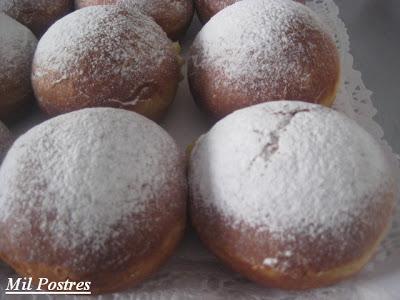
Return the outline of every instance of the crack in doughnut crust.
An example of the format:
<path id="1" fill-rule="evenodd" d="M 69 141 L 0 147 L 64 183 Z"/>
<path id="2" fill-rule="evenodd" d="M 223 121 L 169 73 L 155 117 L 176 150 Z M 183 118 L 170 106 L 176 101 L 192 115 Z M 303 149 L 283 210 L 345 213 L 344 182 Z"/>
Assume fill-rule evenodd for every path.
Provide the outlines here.
<path id="1" fill-rule="evenodd" d="M 139 10 L 143 13 L 153 18 L 157 24 L 161 26 L 171 40 L 177 40 L 184 35 L 191 22 L 194 12 L 194 6 L 192 0 L 75 0 L 75 6 L 77 9 L 89 6 L 98 5 L 119 5 L 129 10 Z"/>
<path id="2" fill-rule="evenodd" d="M 39 277 L 45 277 L 52 281 L 62 281 L 68 278 L 77 281 L 92 281 L 91 292 L 100 293 L 118 290 L 137 284 L 154 272 L 171 254 L 182 237 L 186 222 L 186 189 L 185 170 L 182 157 L 173 139 L 155 123 L 135 113 L 113 108 L 93 108 L 70 113 L 49 120 L 33 128 L 17 140 L 8 153 L 0 170 L 0 257 L 21 275 L 33 277 L 35 283 Z"/>
<path id="3" fill-rule="evenodd" d="M 278 101 L 258 105 L 237 111 L 220 121 L 206 134 L 198 140 L 191 154 L 189 172 L 191 219 L 202 240 L 211 250 L 231 267 L 258 282 L 279 288 L 296 289 L 312 288 L 334 283 L 356 273 L 367 263 L 379 245 L 389 227 L 395 201 L 396 189 L 392 170 L 380 146 L 368 133 L 352 120 L 333 110 L 319 105 L 293 101 Z"/>
<path id="4" fill-rule="evenodd" d="M 332 106 L 340 81 L 340 64 L 339 55 L 334 42 L 327 28 L 316 14 L 304 5 L 288 0 L 254 0 L 252 1 L 240 1 L 222 10 L 205 25 L 197 36 L 191 48 L 188 63 L 188 76 L 191 92 L 196 102 L 203 110 L 214 118 L 219 119 L 238 109 L 263 102 L 278 100 L 297 100 Z"/>
<path id="5" fill-rule="evenodd" d="M 279 149 L 279 142 L 280 134 L 286 130 L 286 129 L 297 114 L 303 112 L 310 112 L 310 109 L 305 109 L 301 110 L 296 110 L 288 112 L 279 112 L 275 114 L 285 116 L 277 125 L 275 130 L 274 130 L 269 133 L 270 139 L 262 148 L 261 152 L 252 159 L 250 163 L 249 168 L 251 168 L 258 158 L 263 158 L 267 164 L 272 157 L 272 155 L 276 153 Z M 260 135 L 260 138 L 263 138 L 263 132 L 262 132 L 254 128 L 253 132 Z"/>

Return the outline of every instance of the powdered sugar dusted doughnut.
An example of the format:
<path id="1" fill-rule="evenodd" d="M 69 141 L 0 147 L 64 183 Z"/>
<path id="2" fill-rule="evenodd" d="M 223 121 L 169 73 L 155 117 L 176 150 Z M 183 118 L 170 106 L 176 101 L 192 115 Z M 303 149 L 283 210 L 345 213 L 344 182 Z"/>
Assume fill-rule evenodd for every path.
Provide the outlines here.
<path id="1" fill-rule="evenodd" d="M 37 44 L 37 40 L 30 30 L 13 19 L 0 12 L 0 103 L 0 120 L 7 120 L 12 119 L 18 114 L 25 109 L 29 102 L 33 101 L 33 95 L 30 80 L 32 58 Z"/>
<path id="2" fill-rule="evenodd" d="M 128 12 L 112 5 L 86 7 L 68 15 L 54 24 L 41 39 L 34 57 L 32 80 L 35 93 L 43 110 L 52 115 L 63 113 L 87 107 L 108 106 L 132 110 L 154 119 L 160 118 L 165 112 L 174 98 L 181 75 L 178 55 L 175 47 L 162 30 L 151 18 L 134 11 Z"/>
<path id="3" fill-rule="evenodd" d="M 138 10 L 154 19 L 163 29 L 171 39 L 176 40 L 183 36 L 191 22 L 194 13 L 194 9 L 192 0 L 75 0 L 75 4 L 76 8 L 80 8 L 93 5 L 104 5 L 117 4 L 129 9 L 133 9 Z"/>
<path id="4" fill-rule="evenodd" d="M 196 8 L 197 14 L 202 23 L 206 23 L 210 18 L 220 11 L 226 7 L 235 3 L 242 0 L 194 0 Z M 293 0 L 304 4 L 306 0 Z"/>
<path id="5" fill-rule="evenodd" d="M 58 19 L 62 17 L 68 13 L 72 7 L 72 0 L 6 0 L 0 0 L 0 10 L 17 20 L 32 30 L 37 36 L 41 36 L 47 29 L 52 24 Z"/>
<path id="6" fill-rule="evenodd" d="M 210 249 L 231 267 L 258 282 L 271 286 L 288 289 L 301 289 L 318 287 L 336 282 L 357 272 L 365 265 L 374 253 L 388 228 L 394 204 L 395 192 L 393 176 L 383 152 L 378 143 L 365 131 L 352 120 L 333 110 L 317 105 L 299 102 L 282 101 L 258 105 L 237 111 L 219 122 L 205 135 L 200 138 L 193 149 L 190 161 L 189 179 L 191 192 L 191 205 L 190 209 L 192 221 L 201 238 Z"/>
<path id="7" fill-rule="evenodd" d="M 70 113 L 54 118 L 35 127 L 17 140 L 8 153 L 0 170 L 0 257 L 22 275 L 32 277 L 36 283 L 40 276 L 53 281 L 91 281 L 91 292 L 98 293 L 114 291 L 134 285 L 156 270 L 172 252 L 182 236 L 185 227 L 186 201 L 185 170 L 177 146 L 171 137 L 155 123 L 137 114 L 114 108 L 92 108 Z"/>
<path id="8" fill-rule="evenodd" d="M 221 11 L 206 24 L 195 39 L 188 64 L 188 76 L 192 93 L 199 106 L 215 118 L 220 118 L 237 109 L 262 102 L 282 99 L 299 100 L 323 104 L 329 106 L 333 103 L 339 82 L 340 67 L 338 54 L 335 44 L 317 15 L 305 6 L 290 0 L 253 0 L 238 2 Z"/>
<path id="9" fill-rule="evenodd" d="M 10 145 L 12 141 L 12 137 L 11 133 L 5 125 L 0 121 L 0 164 L 2 160 Z"/>

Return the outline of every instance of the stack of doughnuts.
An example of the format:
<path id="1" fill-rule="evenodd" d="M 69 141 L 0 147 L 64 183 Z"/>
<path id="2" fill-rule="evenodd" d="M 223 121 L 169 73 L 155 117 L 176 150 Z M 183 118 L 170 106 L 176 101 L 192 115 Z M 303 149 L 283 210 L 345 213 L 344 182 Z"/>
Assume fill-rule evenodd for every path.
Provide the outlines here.
<path id="1" fill-rule="evenodd" d="M 341 82 L 339 54 L 331 34 L 319 17 L 299 0 L 195 1 L 199 16 L 205 24 L 194 41 L 188 57 L 187 77 L 194 100 L 207 116 L 218 122 L 195 142 L 185 158 L 173 138 L 156 123 L 166 114 L 177 93 L 183 63 L 178 42 L 190 24 L 193 13 L 192 0 L 75 0 L 76 11 L 68 14 L 72 1 L 0 0 L 0 33 L 0 121 L 14 119 L 36 98 L 39 108 L 52 118 L 28 130 L 15 141 L 9 130 L 0 122 L 0 234 L 0 258 L 23 277 L 31 277 L 36 285 L 44 277 L 50 282 L 90 282 L 90 292 L 99 295 L 136 286 L 156 271 L 173 253 L 185 231 L 187 215 L 204 244 L 228 266 L 252 280 L 268 287 L 301 290 L 329 285 L 354 275 L 371 259 L 389 228 L 396 197 L 395 178 L 384 152 L 377 141 L 354 121 L 331 108 Z"/>

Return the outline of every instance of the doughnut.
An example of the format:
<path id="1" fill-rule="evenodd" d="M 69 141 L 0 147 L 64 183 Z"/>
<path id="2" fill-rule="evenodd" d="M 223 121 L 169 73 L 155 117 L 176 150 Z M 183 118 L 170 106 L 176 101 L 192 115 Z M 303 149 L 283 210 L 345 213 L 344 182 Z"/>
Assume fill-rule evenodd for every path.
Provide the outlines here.
<path id="1" fill-rule="evenodd" d="M 194 8 L 192 0 L 75 0 L 75 7 L 79 9 L 83 7 L 95 5 L 104 5 L 117 4 L 125 7 L 125 8 L 138 10 L 154 19 L 157 24 L 160 25 L 167 34 L 170 39 L 177 40 L 183 36 L 190 25 L 194 12 Z"/>
<path id="2" fill-rule="evenodd" d="M 301 100 L 329 106 L 333 103 L 340 80 L 340 65 L 338 52 L 334 42 L 325 26 L 319 19 L 317 15 L 304 5 L 288 0 L 255 0 L 251 1 L 240 1 L 227 7 L 212 18 L 202 29 L 196 38 L 191 48 L 188 64 L 188 76 L 191 92 L 198 106 L 213 118 L 219 119 L 238 109 L 262 102 L 276 100 Z"/>
<path id="3" fill-rule="evenodd" d="M 40 37 L 54 22 L 68 13 L 71 9 L 73 4 L 72 0 L 56 0 L 58 1 L 50 0 L 0 0 L 0 10 L 28 27 L 36 36 Z"/>
<path id="4" fill-rule="evenodd" d="M 33 95 L 30 78 L 32 60 L 37 43 L 37 39 L 28 28 L 3 13 L 0 13 L 0 104 L 0 120 L 7 121 L 14 119 L 29 106 L 33 101 Z"/>
<path id="5" fill-rule="evenodd" d="M 155 271 L 171 254 L 181 239 L 186 223 L 186 187 L 185 170 L 182 157 L 173 139 L 154 122 L 138 114 L 115 108 L 89 108 L 61 115 L 38 125 L 16 140 L 7 155 L 0 170 L 0 258 L 22 276 L 31 277 L 36 285 L 41 277 L 60 284 L 68 279 L 77 282 L 91 282 L 90 291 L 95 294 L 108 293 L 136 285 Z"/>
<path id="6" fill-rule="evenodd" d="M 0 121 L 0 164 L 8 149 L 11 144 L 12 140 L 12 135 L 11 133 L 5 125 Z"/>
<path id="7" fill-rule="evenodd" d="M 206 246 L 230 267 L 253 281 L 271 287 L 294 290 L 314 288 L 332 284 L 355 274 L 370 260 L 388 230 L 394 207 L 396 190 L 393 172 L 379 144 L 362 128 L 346 116 L 332 109 L 320 105 L 296 101 L 275 101 L 256 105 L 236 111 L 220 121 L 196 142 L 190 158 L 189 175 L 190 197 L 190 214 L 193 225 Z"/>
<path id="8" fill-rule="evenodd" d="M 149 17 L 137 12 L 128 12 L 112 5 L 86 7 L 71 13 L 54 24 L 41 39 L 36 50 L 33 62 L 32 81 L 35 94 L 43 111 L 50 115 L 55 115 L 89 107 L 107 107 L 122 108 L 137 112 L 151 119 L 158 120 L 163 116 L 174 99 L 181 75 L 180 70 L 180 58 L 174 45 L 158 25 Z"/>
<path id="9" fill-rule="evenodd" d="M 197 14 L 201 22 L 204 24 L 209 21 L 209 19 L 215 15 L 217 13 L 226 7 L 235 3 L 242 0 L 194 0 L 194 2 L 196 9 Z M 305 0 L 293 0 L 300 3 L 305 4 Z"/>

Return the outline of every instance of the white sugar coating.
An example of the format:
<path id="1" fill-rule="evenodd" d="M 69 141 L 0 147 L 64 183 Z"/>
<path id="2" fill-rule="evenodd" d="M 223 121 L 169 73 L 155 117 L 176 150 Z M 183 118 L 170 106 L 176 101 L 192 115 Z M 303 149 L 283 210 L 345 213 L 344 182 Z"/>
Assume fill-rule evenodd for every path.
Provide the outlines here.
<path id="1" fill-rule="evenodd" d="M 215 79 L 215 86 L 223 86 L 254 91 L 261 84 L 268 86 L 270 90 L 282 90 L 282 83 L 289 88 L 290 84 L 290 78 L 295 78 L 296 84 L 306 90 L 313 84 L 311 73 L 314 64 L 327 64 L 331 63 L 317 58 L 318 53 L 331 53 L 334 45 L 326 27 L 315 13 L 304 5 L 290 0 L 249 0 L 247 1 L 240 1 L 229 6 L 218 13 L 204 26 L 194 41 L 191 52 L 191 60 L 195 68 L 208 70 L 213 69 L 223 73 L 222 80 Z M 310 37 L 311 33 L 305 34 L 306 30 L 323 33 L 326 43 L 319 40 L 317 45 Z"/>
<path id="2" fill-rule="evenodd" d="M 94 5 L 117 5 L 128 11 L 138 11 L 153 18 L 155 22 L 162 27 L 171 39 L 176 40 L 182 32 L 189 24 L 193 14 L 193 5 L 192 0 L 75 0 L 75 6 L 78 8 Z"/>
<path id="3" fill-rule="evenodd" d="M 12 81 L 22 87 L 25 87 L 30 84 L 30 71 L 33 54 L 37 45 L 37 39 L 30 30 L 21 24 L 3 13 L 0 13 L 0 90 L 0 94 L 5 94 L 8 92 L 3 90 L 2 84 L 7 81 Z"/>
<path id="4" fill-rule="evenodd" d="M 279 261 L 277 258 L 266 258 L 265 260 L 264 258 L 263 264 L 267 266 L 273 267 L 277 265 Z"/>
<path id="5" fill-rule="evenodd" d="M 184 14 L 187 10 L 190 2 L 186 0 L 118 0 L 117 2 L 122 5 L 126 7 L 135 8 L 139 9 L 140 11 L 146 14 L 151 16 L 160 15 L 164 14 L 165 15 L 173 14 L 174 15 Z"/>
<path id="6" fill-rule="evenodd" d="M 150 18 L 138 12 L 129 11 L 129 13 L 114 5 L 101 5 L 83 8 L 68 15 L 56 22 L 45 34 L 40 41 L 34 59 L 33 81 L 38 80 L 43 77 L 52 77 L 54 85 L 66 79 L 73 78 L 83 87 L 95 80 L 108 80 L 108 78 L 119 78 L 115 81 L 127 80 L 137 82 L 137 86 L 148 80 L 147 76 L 160 71 L 161 64 L 171 57 L 167 55 L 172 52 L 172 44 L 160 27 Z M 80 97 L 86 97 L 83 93 Z"/>
<path id="7" fill-rule="evenodd" d="M 237 111 L 219 122 L 205 135 L 200 138 L 192 152 L 189 179 L 194 206 L 216 212 L 231 222 L 230 226 L 235 228 L 243 223 L 252 228 L 266 230 L 278 238 L 282 236 L 287 239 L 289 233 L 298 234 L 312 238 L 328 233 L 340 238 L 341 230 L 357 221 L 371 223 L 370 207 L 382 207 L 384 193 L 392 193 L 394 183 L 392 171 L 379 144 L 363 129 L 348 117 L 331 109 L 316 105 L 299 102 L 279 101 L 254 106 Z M 289 251 L 283 255 L 292 255 Z"/>
<path id="8" fill-rule="evenodd" d="M 135 113 L 109 108 L 95 108 L 77 111 L 51 119 L 33 128 L 17 140 L 8 153 L 0 170 L 0 224 L 14 224 L 8 227 L 10 237 L 16 246 L 22 235 L 30 234 L 31 227 L 39 221 L 39 229 L 31 243 L 32 254 L 36 251 L 40 252 L 41 238 L 50 241 L 55 249 L 81 249 L 85 256 L 102 254 L 107 248 L 106 243 L 110 240 L 124 240 L 127 234 L 150 229 L 156 220 L 140 218 L 140 214 L 157 205 L 157 201 L 169 198 L 172 183 L 177 188 L 181 188 L 184 182 L 180 153 L 174 141 L 163 129 L 153 122 Z M 169 204 L 172 208 L 182 204 L 178 202 Z"/>
<path id="9" fill-rule="evenodd" d="M 162 30 L 149 18 L 137 12 L 121 13 L 121 9 L 116 6 L 108 5 L 101 5 L 84 8 L 76 11 L 57 21 L 46 33 L 40 41 L 35 56 L 35 64 L 41 70 L 33 75 L 40 77 L 41 72 L 48 72 L 57 71 L 66 77 L 80 66 L 82 57 L 87 57 L 88 53 L 95 52 L 96 58 L 93 62 L 92 71 L 96 72 L 98 76 L 108 76 L 113 73 L 128 77 L 133 69 L 150 68 L 149 63 L 156 68 L 165 58 L 165 50 L 170 44 Z M 131 36 L 137 36 L 134 42 L 126 39 L 127 33 Z"/>
<path id="10" fill-rule="evenodd" d="M 136 9 L 145 14 L 151 16 L 158 16 L 162 17 L 176 15 L 183 15 L 187 11 L 190 6 L 190 0 L 106 0 L 100 1 L 86 0 L 80 0 L 78 5 L 81 7 L 92 5 L 94 2 L 98 5 L 108 5 L 113 4 L 120 5 L 125 8 L 132 9 Z"/>

